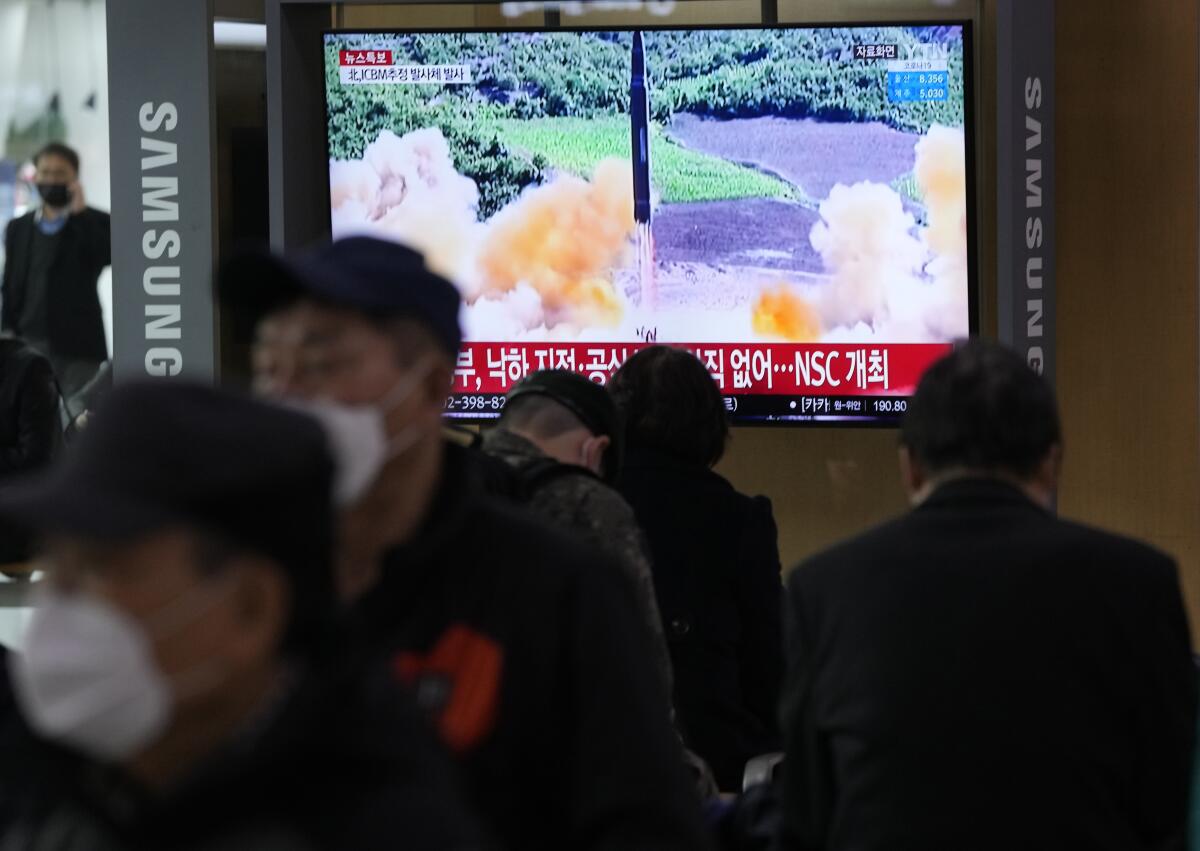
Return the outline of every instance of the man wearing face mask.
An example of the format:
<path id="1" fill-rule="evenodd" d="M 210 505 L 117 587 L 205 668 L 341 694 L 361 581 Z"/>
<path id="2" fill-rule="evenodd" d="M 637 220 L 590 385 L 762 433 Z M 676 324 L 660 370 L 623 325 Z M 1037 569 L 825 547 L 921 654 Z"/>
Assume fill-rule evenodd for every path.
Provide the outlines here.
<path id="1" fill-rule="evenodd" d="M 71 147 L 52 141 L 35 154 L 36 183 L 41 203 L 36 209 L 9 222 L 5 235 L 5 263 L 0 291 L 0 330 L 12 332 L 50 359 L 66 399 L 85 386 L 108 356 L 97 285 L 102 270 L 111 263 L 110 215 L 87 206 L 79 179 L 79 156 Z"/>
<path id="2" fill-rule="evenodd" d="M 391 683 L 367 676 L 336 637 L 332 568 L 331 460 L 326 434 L 308 417 L 206 388 L 159 384 L 118 388 L 66 455 L 59 471 L 0 495 L 0 511 L 37 528 L 46 537 L 45 576 L 22 651 L 6 660 L 23 725 L 10 718 L 0 742 L 0 810 L 20 813 L 0 843 L 3 851 L 159 851 L 163 849 L 379 849 L 390 848 L 475 849 L 482 847 L 455 796 L 451 768 L 417 712 Z"/>
<path id="3" fill-rule="evenodd" d="M 650 638 L 627 588 L 610 565 L 522 513 L 485 498 L 472 452 L 445 442 L 441 429 L 445 398 L 452 384 L 461 334 L 457 321 L 460 299 L 452 284 L 428 271 L 420 255 L 394 243 L 357 236 L 287 259 L 261 255 L 241 258 L 223 270 L 221 294 L 258 318 L 253 371 L 258 389 L 309 412 L 341 436 L 338 492 L 343 511 L 339 586 L 351 619 L 391 675 L 412 689 L 460 766 L 470 797 L 488 830 L 513 849 L 703 849 L 709 845 L 650 659 Z"/>

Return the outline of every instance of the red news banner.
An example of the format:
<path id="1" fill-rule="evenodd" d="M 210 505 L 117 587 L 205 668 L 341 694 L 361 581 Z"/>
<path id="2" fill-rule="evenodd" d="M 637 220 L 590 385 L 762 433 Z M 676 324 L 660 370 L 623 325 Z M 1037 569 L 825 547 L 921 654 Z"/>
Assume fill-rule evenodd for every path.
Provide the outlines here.
<path id="1" fill-rule="evenodd" d="M 391 66 L 393 62 L 393 52 L 389 50 L 340 50 L 339 55 L 339 67 L 365 66 Z"/>
<path id="2" fill-rule="evenodd" d="M 824 395 L 829 396 L 911 395 L 924 370 L 951 349 L 951 344 L 672 344 L 692 352 L 704 363 L 724 394 Z M 453 392 L 503 394 L 528 373 L 546 369 L 568 369 L 604 384 L 622 363 L 648 344 L 556 343 L 530 343 L 508 344 L 469 342 L 459 351 Z"/>

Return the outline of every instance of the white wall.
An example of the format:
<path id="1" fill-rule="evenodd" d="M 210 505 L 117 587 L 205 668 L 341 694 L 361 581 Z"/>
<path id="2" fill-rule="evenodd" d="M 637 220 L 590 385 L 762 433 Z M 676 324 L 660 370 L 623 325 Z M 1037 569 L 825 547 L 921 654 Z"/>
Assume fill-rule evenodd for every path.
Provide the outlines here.
<path id="1" fill-rule="evenodd" d="M 60 110 L 68 130 L 64 141 L 78 151 L 81 158 L 81 182 L 89 205 L 108 210 L 110 202 L 107 69 L 105 0 L 0 0 L 0 146 L 5 142 L 11 121 L 21 128 L 44 111 L 55 91 L 59 94 Z M 107 270 L 100 281 L 100 299 L 111 352 L 111 277 Z M 90 95 L 95 94 L 95 108 L 84 106 Z"/>

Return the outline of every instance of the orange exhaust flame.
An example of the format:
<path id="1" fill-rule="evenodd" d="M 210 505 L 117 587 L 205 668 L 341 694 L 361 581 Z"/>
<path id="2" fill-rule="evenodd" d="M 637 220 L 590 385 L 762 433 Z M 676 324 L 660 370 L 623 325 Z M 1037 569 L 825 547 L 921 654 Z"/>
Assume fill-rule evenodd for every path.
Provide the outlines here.
<path id="1" fill-rule="evenodd" d="M 752 326 L 755 333 L 763 337 L 781 339 L 788 342 L 812 342 L 819 339 L 822 332 L 821 323 L 816 310 L 806 301 L 791 290 L 787 284 L 781 283 L 761 292 L 753 307 Z"/>
<path id="2" fill-rule="evenodd" d="M 612 159 L 599 162 L 590 182 L 570 175 L 560 175 L 547 184 L 525 191 L 521 197 L 495 215 L 488 224 L 488 231 L 478 257 L 482 296 L 501 296 L 524 282 L 540 295 L 548 326 L 565 321 L 591 325 L 617 325 L 623 309 L 613 282 L 613 268 L 620 264 L 634 229 L 631 167 L 628 162 Z"/>

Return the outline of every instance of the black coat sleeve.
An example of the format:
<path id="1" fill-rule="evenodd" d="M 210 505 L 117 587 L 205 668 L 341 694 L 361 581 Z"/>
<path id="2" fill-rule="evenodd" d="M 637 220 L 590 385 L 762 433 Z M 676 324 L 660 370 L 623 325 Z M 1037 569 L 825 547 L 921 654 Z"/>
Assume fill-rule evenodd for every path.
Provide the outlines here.
<path id="1" fill-rule="evenodd" d="M 1164 559 L 1158 570 L 1146 570 L 1147 577 L 1153 577 L 1154 584 L 1142 598 L 1142 639 L 1139 643 L 1144 650 L 1140 667 L 1144 674 L 1136 705 L 1136 730 L 1139 760 L 1137 775 L 1131 779 L 1131 789 L 1135 790 L 1137 806 L 1136 816 L 1147 847 L 1159 847 L 1170 839 L 1181 835 L 1186 821 L 1196 741 L 1197 675 L 1192 655 L 1188 624 L 1175 566 Z"/>
<path id="2" fill-rule="evenodd" d="M 26 368 L 16 398 L 16 411 L 0 412 L 0 415 L 15 416 L 17 420 L 17 443 L 13 446 L 0 448 L 0 476 L 34 471 L 50 462 L 58 445 L 59 431 L 58 394 L 51 367 L 44 358 L 34 358 Z"/>
<path id="3" fill-rule="evenodd" d="M 782 774 L 781 802 L 783 813 L 780 847 L 795 851 L 815 851 L 825 848 L 834 801 L 833 772 L 826 743 L 815 721 L 813 699 L 815 639 L 804 610 L 800 572 L 805 569 L 802 565 L 794 571 L 790 579 L 787 600 L 787 669 L 780 714 L 785 753 Z"/>
<path id="4" fill-rule="evenodd" d="M 111 219 L 110 214 L 99 210 L 89 209 L 89 236 L 88 240 L 90 265 L 98 272 L 106 266 L 111 265 Z"/>
<path id="5" fill-rule="evenodd" d="M 655 684 L 648 631 L 639 618 L 629 590 L 612 575 L 614 570 L 600 564 L 581 566 L 570 593 L 571 657 L 567 661 L 573 686 L 570 698 L 574 727 L 569 734 L 571 753 L 562 761 L 570 775 L 570 820 L 573 851 L 628 851 L 635 848 L 668 851 L 703 851 L 710 847 L 693 786 L 685 770 L 682 752 Z"/>
<path id="6" fill-rule="evenodd" d="M 13 307 L 13 298 L 16 285 L 14 279 L 13 264 L 15 237 L 14 231 L 15 221 L 10 221 L 5 230 L 4 242 L 5 254 L 5 263 L 2 279 L 0 279 L 0 330 L 13 330 L 15 323 L 15 319 Z"/>
<path id="7" fill-rule="evenodd" d="M 766 730 L 777 731 L 777 716 L 781 681 L 784 669 L 782 628 L 783 592 L 777 540 L 777 530 L 769 500 L 759 496 L 752 501 L 743 526 L 738 569 L 740 623 L 742 639 L 739 651 L 739 667 L 742 692 L 745 705 L 762 723 Z"/>
<path id="8" fill-rule="evenodd" d="M 346 783 L 319 794 L 310 806 L 320 830 L 321 847 L 376 851 L 406 847 L 444 851 L 480 851 L 499 847 L 485 838 L 463 799 L 448 755 L 436 744 L 434 734 L 412 700 L 378 669 L 354 671 L 353 663 L 346 663 L 353 676 L 335 675 L 342 680 L 338 725 L 327 732 L 321 748 L 329 760 L 335 777 L 343 777 Z"/>

